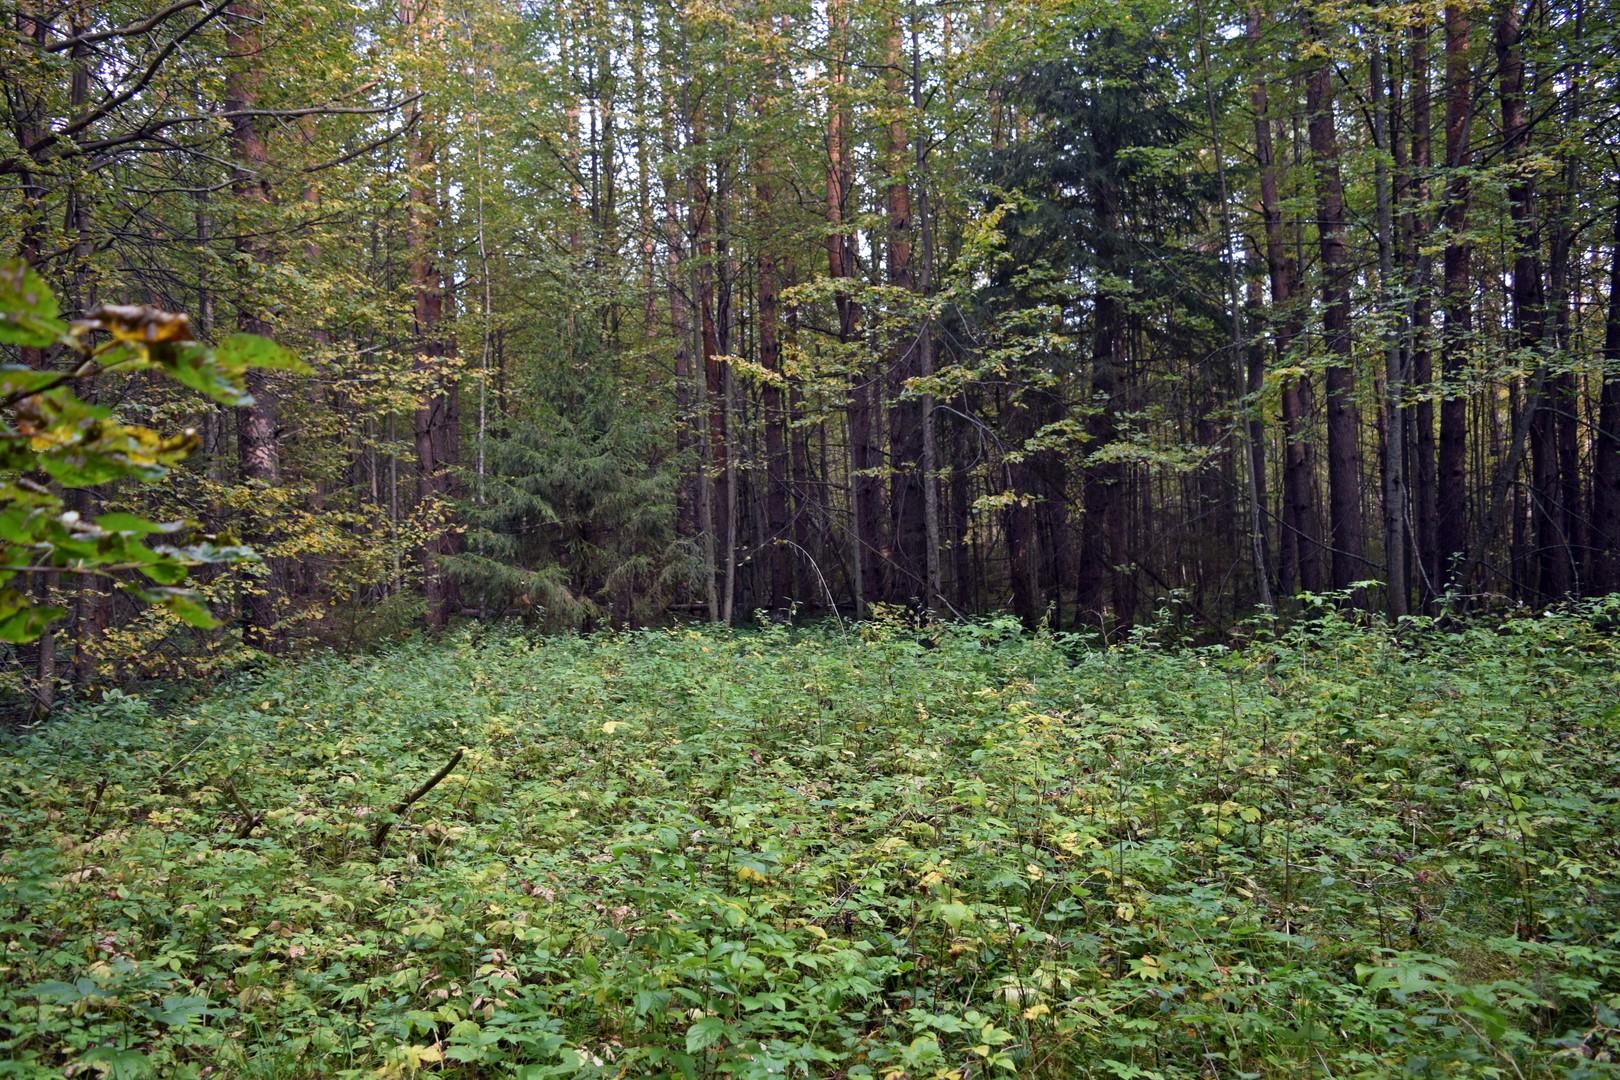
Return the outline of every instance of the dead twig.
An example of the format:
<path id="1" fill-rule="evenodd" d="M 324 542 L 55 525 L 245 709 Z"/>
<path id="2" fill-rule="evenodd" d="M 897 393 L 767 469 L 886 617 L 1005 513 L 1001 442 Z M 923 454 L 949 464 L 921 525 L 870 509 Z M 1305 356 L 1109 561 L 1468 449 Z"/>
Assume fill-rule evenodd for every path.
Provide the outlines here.
<path id="1" fill-rule="evenodd" d="M 374 849 L 380 853 L 394 824 L 418 801 L 449 775 L 462 758 L 466 748 L 462 747 L 457 749 L 448 762 L 395 806 L 388 817 L 379 824 L 373 835 L 372 842 Z"/>
<path id="2" fill-rule="evenodd" d="M 265 816 L 263 812 L 256 813 L 251 810 L 235 788 L 231 780 L 227 778 L 224 782 L 224 786 L 238 807 L 241 816 L 241 820 L 233 835 L 234 839 L 239 840 L 247 839 L 253 830 L 263 822 Z"/>

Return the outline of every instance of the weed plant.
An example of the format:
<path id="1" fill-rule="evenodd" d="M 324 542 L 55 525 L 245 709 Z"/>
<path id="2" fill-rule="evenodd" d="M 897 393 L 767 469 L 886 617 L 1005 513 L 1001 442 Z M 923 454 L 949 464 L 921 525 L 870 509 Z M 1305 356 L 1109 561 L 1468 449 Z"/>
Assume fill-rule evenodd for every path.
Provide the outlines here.
<path id="1" fill-rule="evenodd" d="M 1620 677 L 1606 613 L 1592 609 L 1445 633 L 1411 622 L 1398 634 L 1331 615 L 1228 648 L 1162 648 L 1148 636 L 1109 648 L 995 621 L 922 631 L 892 621 L 848 629 L 680 630 L 540 638 L 512 630 L 471 630 L 362 657 L 318 655 L 164 707 L 118 694 L 0 748 L 0 1075 L 141 1077 L 486 1076 L 957 1077 L 1614 1076 L 1620 1021 Z M 395 819 L 394 807 L 461 749 L 455 769 Z"/>

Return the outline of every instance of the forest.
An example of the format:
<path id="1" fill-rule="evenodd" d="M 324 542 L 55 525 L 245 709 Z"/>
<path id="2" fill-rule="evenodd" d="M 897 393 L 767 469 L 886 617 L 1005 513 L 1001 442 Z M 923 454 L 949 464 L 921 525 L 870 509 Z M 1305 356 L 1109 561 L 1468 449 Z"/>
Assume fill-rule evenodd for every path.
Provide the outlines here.
<path id="1" fill-rule="evenodd" d="M 1620 267 L 1614 13 L 1580 2 L 1237 6 L 838 2 L 739 7 L 644 4 L 34 4 L 16 4 L 4 48 L 3 245 L 29 265 L 71 319 L 107 303 L 184 313 L 201 343 L 259 334 L 301 358 L 310 371 L 246 368 L 242 399 L 204 400 L 167 380 L 107 371 L 82 398 L 167 435 L 194 429 L 196 448 L 159 483 L 85 482 L 59 493 L 85 521 L 113 511 L 232 537 L 262 558 L 195 568 L 197 598 L 222 626 L 203 634 L 104 575 L 65 572 L 70 558 L 44 559 L 12 604 L 64 609 L 48 638 L 13 659 L 11 680 L 26 694 L 231 665 L 250 651 L 367 639 L 382 630 L 511 616 L 551 628 L 867 614 L 877 603 L 956 617 L 1009 610 L 1027 624 L 1116 635 L 1170 610 L 1214 640 L 1251 613 L 1299 611 L 1298 596 L 1335 594 L 1391 617 L 1533 607 L 1620 590 Z M 19 366 L 63 369 L 62 351 L 8 337 Z"/>
<path id="2" fill-rule="evenodd" d="M 0 0 L 0 1076 L 729 1076 L 930 1077 L 1613 1076 L 1620 1067 L 1620 756 L 1620 13 L 1606 0 L 556 0 Z"/>

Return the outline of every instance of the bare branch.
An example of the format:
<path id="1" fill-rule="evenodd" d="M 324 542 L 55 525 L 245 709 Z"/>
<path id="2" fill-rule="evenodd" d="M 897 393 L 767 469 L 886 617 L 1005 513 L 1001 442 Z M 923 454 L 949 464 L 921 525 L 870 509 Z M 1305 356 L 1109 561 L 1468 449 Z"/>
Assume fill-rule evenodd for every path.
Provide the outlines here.
<path id="1" fill-rule="evenodd" d="M 174 15 L 189 8 L 200 6 L 204 0 L 177 0 L 147 18 L 123 27 L 78 35 L 60 40 L 46 46 L 44 51 L 54 53 L 68 50 L 78 46 L 94 44 L 111 39 L 137 36 L 151 32 Z"/>

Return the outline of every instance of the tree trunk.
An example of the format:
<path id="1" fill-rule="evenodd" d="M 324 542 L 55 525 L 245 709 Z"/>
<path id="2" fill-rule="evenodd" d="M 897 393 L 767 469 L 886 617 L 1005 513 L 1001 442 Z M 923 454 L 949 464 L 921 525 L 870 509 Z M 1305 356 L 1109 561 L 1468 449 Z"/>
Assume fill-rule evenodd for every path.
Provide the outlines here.
<path id="1" fill-rule="evenodd" d="M 920 402 L 922 468 L 920 476 L 923 492 L 925 567 L 924 610 L 931 610 L 942 601 L 940 516 L 937 472 L 939 464 L 934 396 L 931 392 L 921 395 Z M 929 203 L 927 138 L 919 137 L 915 143 L 918 196 L 918 215 L 921 246 L 921 265 L 916 277 L 917 292 L 926 300 L 931 290 L 934 253 L 933 227 Z M 911 23 L 912 69 L 911 101 L 914 112 L 920 116 L 924 105 L 917 3 L 913 0 L 910 10 Z M 924 315 L 918 333 L 919 374 L 926 381 L 935 375 L 934 329 L 931 317 Z"/>
<path id="2" fill-rule="evenodd" d="M 1466 236 L 1471 195 L 1469 180 L 1472 73 L 1469 57 L 1469 16 L 1461 3 L 1448 3 L 1445 9 L 1446 159 L 1442 309 L 1445 323 L 1441 340 L 1443 384 L 1437 454 L 1436 511 L 1436 559 L 1444 592 L 1458 591 L 1465 586 L 1457 577 L 1470 542 L 1467 461 L 1467 399 L 1461 387 L 1472 342 L 1471 247 Z"/>
<path id="3" fill-rule="evenodd" d="M 886 376 L 889 492 L 889 512 L 884 546 L 883 595 L 886 602 L 900 604 L 920 597 L 926 605 L 924 569 L 925 514 L 918 472 L 922 455 L 919 401 L 903 398 L 906 382 L 919 374 L 918 337 L 904 323 L 890 342 Z M 885 266 L 887 284 L 898 290 L 913 290 L 912 247 L 912 209 L 908 173 L 909 141 L 904 108 L 906 97 L 902 80 L 905 72 L 902 33 L 898 14 L 892 14 L 886 30 L 885 98 L 892 114 L 885 131 L 886 208 Z"/>
<path id="4" fill-rule="evenodd" d="M 1620 592 L 1620 183 L 1616 183 L 1612 241 L 1598 425 L 1593 441 L 1593 503 L 1592 526 L 1597 553 L 1592 583 L 1598 593 Z"/>
<path id="5" fill-rule="evenodd" d="M 1542 407 L 1542 393 L 1527 394 L 1526 405 L 1532 467 L 1535 585 L 1544 597 L 1562 597 L 1573 588 L 1568 547 L 1559 519 L 1558 458 L 1552 410 Z M 1534 184 L 1526 171 L 1515 168 L 1507 190 L 1514 248 L 1511 275 L 1511 313 L 1519 350 L 1534 357 L 1538 383 L 1545 378 L 1544 344 L 1546 315 Z M 1523 33 L 1515 0 L 1502 4 L 1494 32 L 1505 159 L 1511 167 L 1521 161 L 1528 151 L 1529 127 L 1525 107 L 1525 76 L 1522 49 Z"/>
<path id="6" fill-rule="evenodd" d="M 865 605 L 880 584 L 881 518 L 881 484 L 875 473 L 879 457 L 871 375 L 858 368 L 850 374 L 850 400 L 847 411 L 850 504 L 851 598 L 857 616 L 864 613 Z M 853 182 L 850 142 L 851 118 L 847 98 L 847 15 L 844 0 L 828 0 L 829 65 L 826 202 L 829 275 L 835 282 L 850 281 L 855 277 L 856 255 L 852 227 L 848 223 Z M 857 343 L 860 314 L 858 303 L 843 286 L 837 286 L 838 340 L 845 353 Z"/>
<path id="7" fill-rule="evenodd" d="M 1319 248 L 1322 265 L 1323 334 L 1328 356 L 1326 368 L 1329 511 L 1333 588 L 1343 590 L 1366 575 L 1365 532 L 1362 513 L 1362 459 L 1360 447 L 1360 421 L 1350 323 L 1350 270 L 1344 238 L 1345 217 L 1334 109 L 1334 67 L 1330 60 L 1317 60 L 1307 79 L 1308 132 L 1315 172 Z"/>
<path id="8" fill-rule="evenodd" d="M 1285 595 L 1300 590 L 1314 594 L 1323 590 L 1321 533 L 1315 493 L 1315 453 L 1310 431 L 1310 387 L 1304 375 L 1284 379 L 1281 396 L 1284 441 L 1283 510 L 1280 537 L 1279 587 Z M 1275 349 L 1279 364 L 1290 364 L 1290 352 L 1303 329 L 1299 307 L 1299 265 L 1291 250 L 1282 217 L 1266 84 L 1258 78 L 1251 94 L 1270 291 L 1272 307 L 1276 314 Z M 1258 3 L 1248 8 L 1248 35 L 1252 50 L 1260 51 L 1261 13 Z"/>
<path id="9" fill-rule="evenodd" d="M 239 114 L 231 120 L 232 188 L 241 208 L 236 244 L 244 277 L 236 324 L 241 332 L 270 336 L 273 329 L 264 312 L 272 298 L 264 296 L 255 275 L 273 260 L 262 237 L 269 233 L 263 218 L 269 204 L 266 174 L 268 159 L 265 143 L 253 117 Z M 248 369 L 243 382 L 254 403 L 239 410 L 239 474 L 243 481 L 273 486 L 281 479 L 274 389 L 268 373 L 261 369 Z M 232 3 L 226 17 L 227 44 L 232 57 L 225 84 L 225 111 L 240 114 L 258 107 L 262 75 L 261 11 L 255 4 Z M 249 587 L 245 600 L 246 640 L 257 648 L 272 649 L 276 643 L 274 629 L 284 573 L 278 559 L 265 558 L 268 574 Z M 268 525 L 265 536 L 251 538 L 261 543 L 271 539 Z"/>
<path id="10" fill-rule="evenodd" d="M 1411 285 L 1411 381 L 1418 395 L 1407 437 L 1412 450 L 1412 511 L 1419 595 L 1426 604 L 1434 600 L 1442 579 L 1437 542 L 1437 479 L 1435 449 L 1435 415 L 1432 354 L 1432 257 L 1427 253 L 1432 229 L 1429 178 L 1431 163 L 1431 97 L 1429 63 L 1429 23 L 1427 17 L 1416 20 L 1410 29 L 1410 156 L 1405 169 L 1406 206 L 1403 225 L 1403 261 L 1415 273 Z M 1398 131 L 1392 137 L 1394 146 L 1401 145 Z"/>
<path id="11" fill-rule="evenodd" d="M 1382 478 L 1385 576 L 1389 618 L 1396 621 L 1409 614 L 1409 583 L 1407 571 L 1407 534 L 1405 523 L 1408 496 L 1405 463 L 1406 450 L 1404 389 L 1407 375 L 1401 345 L 1400 305 L 1397 301 L 1399 286 L 1395 279 L 1395 243 L 1393 205 L 1389 170 L 1383 152 L 1389 150 L 1396 131 L 1384 109 L 1386 87 L 1382 49 L 1375 41 L 1370 63 L 1370 109 L 1379 156 L 1375 160 L 1375 179 L 1380 288 L 1380 304 L 1383 309 L 1385 366 L 1383 414 L 1385 433 Z"/>
<path id="12" fill-rule="evenodd" d="M 765 445 L 765 535 L 757 538 L 757 543 L 764 546 L 769 579 L 769 604 L 775 610 L 785 612 L 795 599 L 793 592 L 795 554 L 787 544 L 789 528 L 789 487 L 788 416 L 784 409 L 780 337 L 780 280 L 774 223 L 775 181 L 772 157 L 774 146 L 759 146 L 755 156 L 756 313 L 758 362 L 767 375 L 761 389 L 762 420 Z M 763 120 L 777 104 L 774 56 L 771 76 L 760 81 L 766 90 L 755 97 L 755 114 Z M 768 23 L 760 29 L 768 37 Z"/>

